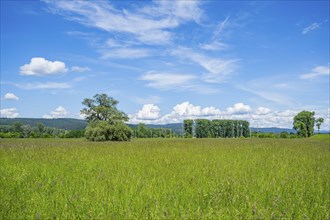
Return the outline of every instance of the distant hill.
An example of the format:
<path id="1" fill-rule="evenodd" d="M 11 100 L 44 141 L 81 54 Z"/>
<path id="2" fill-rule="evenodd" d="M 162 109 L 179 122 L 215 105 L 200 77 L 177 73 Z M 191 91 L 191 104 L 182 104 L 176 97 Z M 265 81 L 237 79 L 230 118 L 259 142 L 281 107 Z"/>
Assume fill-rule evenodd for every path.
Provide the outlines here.
<path id="1" fill-rule="evenodd" d="M 0 118 L 0 125 L 11 125 L 17 122 L 19 122 L 24 125 L 29 125 L 32 127 L 36 126 L 38 123 L 42 123 L 46 127 L 50 127 L 62 129 L 71 130 L 79 130 L 83 129 L 87 126 L 87 122 L 84 120 L 75 119 L 69 118 L 46 119 L 38 118 Z"/>

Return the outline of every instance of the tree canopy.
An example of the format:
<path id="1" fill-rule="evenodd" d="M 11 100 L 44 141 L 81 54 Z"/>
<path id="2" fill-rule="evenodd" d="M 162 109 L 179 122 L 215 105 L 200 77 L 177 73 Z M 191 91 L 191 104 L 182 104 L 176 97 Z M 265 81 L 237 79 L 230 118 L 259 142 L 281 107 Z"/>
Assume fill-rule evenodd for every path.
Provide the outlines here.
<path id="1" fill-rule="evenodd" d="M 106 121 L 112 124 L 119 121 L 128 121 L 128 116 L 123 112 L 117 109 L 117 107 L 116 107 L 119 102 L 113 98 L 108 96 L 107 94 L 97 94 L 93 97 L 94 99 L 87 98 L 81 103 L 86 106 L 86 107 L 81 110 L 81 113 L 86 116 L 85 117 L 88 122 L 102 121 Z"/>
<path id="2" fill-rule="evenodd" d="M 296 115 L 293 120 L 293 127 L 297 132 L 298 135 L 302 137 L 309 137 L 314 135 L 314 129 L 315 119 L 314 114 L 315 116 L 315 112 L 306 111 L 302 111 Z"/>
<path id="3" fill-rule="evenodd" d="M 85 115 L 86 119 L 89 123 L 86 129 L 85 136 L 88 140 L 95 141 L 105 141 L 109 140 L 114 141 L 126 141 L 131 139 L 132 131 L 124 122 L 128 120 L 128 116 L 123 112 L 117 109 L 117 105 L 119 102 L 106 94 L 95 94 L 93 99 L 87 98 L 81 103 L 86 106 L 86 107 L 81 110 L 81 113 Z"/>

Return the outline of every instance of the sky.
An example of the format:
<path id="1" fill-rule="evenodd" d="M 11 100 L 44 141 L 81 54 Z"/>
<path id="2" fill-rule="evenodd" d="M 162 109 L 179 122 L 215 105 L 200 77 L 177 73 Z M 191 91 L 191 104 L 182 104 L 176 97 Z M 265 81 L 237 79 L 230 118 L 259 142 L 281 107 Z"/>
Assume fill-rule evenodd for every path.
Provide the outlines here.
<path id="1" fill-rule="evenodd" d="M 36 1 L 1 1 L 1 117 L 42 118 L 84 118 L 80 113 L 83 98 L 91 98 L 98 93 L 105 93 L 119 101 L 118 108 L 128 114 L 130 123 L 151 123 L 155 124 L 176 123 L 188 118 L 227 119 L 239 119 L 248 120 L 253 127 L 273 127 L 292 128 L 293 117 L 302 110 L 315 111 L 316 117 L 322 117 L 326 120 L 320 128 L 330 130 L 329 86 L 330 82 L 329 67 L 329 1 L 182 1 L 52 1 L 48 0 Z"/>

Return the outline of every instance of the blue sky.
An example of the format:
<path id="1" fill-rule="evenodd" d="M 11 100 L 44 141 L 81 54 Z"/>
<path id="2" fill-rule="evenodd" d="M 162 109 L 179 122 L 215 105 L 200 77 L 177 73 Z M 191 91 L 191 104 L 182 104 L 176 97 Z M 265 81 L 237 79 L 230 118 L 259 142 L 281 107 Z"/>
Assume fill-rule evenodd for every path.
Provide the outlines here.
<path id="1" fill-rule="evenodd" d="M 322 129 L 329 129 L 329 1 L 65 1 L 1 1 L 1 117 L 14 117 L 55 118 L 63 117 L 80 118 L 81 103 L 84 98 L 91 97 L 97 93 L 106 93 L 120 101 L 118 108 L 129 114 L 131 123 L 168 123 L 179 122 L 186 118 L 220 118 L 243 119 L 250 121 L 252 126 L 265 127 L 292 127 L 292 117 L 300 111 L 309 110 L 326 119 Z"/>

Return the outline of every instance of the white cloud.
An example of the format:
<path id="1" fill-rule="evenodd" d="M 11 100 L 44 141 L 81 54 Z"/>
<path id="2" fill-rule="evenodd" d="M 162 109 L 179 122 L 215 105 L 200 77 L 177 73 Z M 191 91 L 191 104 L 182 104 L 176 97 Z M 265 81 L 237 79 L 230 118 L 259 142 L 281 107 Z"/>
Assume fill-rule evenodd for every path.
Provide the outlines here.
<path id="1" fill-rule="evenodd" d="M 187 101 L 176 105 L 173 107 L 171 112 L 163 115 L 160 115 L 159 107 L 152 104 L 146 105 L 137 113 L 133 114 L 129 114 L 129 122 L 134 124 L 141 123 L 164 124 L 171 123 L 179 123 L 186 119 L 197 119 L 202 118 L 211 120 L 216 119 L 222 119 L 245 120 L 250 122 L 250 126 L 260 128 L 269 127 L 292 128 L 293 124 L 293 117 L 298 114 L 299 111 L 293 110 L 276 111 L 263 107 L 257 107 L 255 113 L 250 106 L 242 103 L 237 103 L 232 107 L 227 108 L 227 111 L 223 111 L 211 106 L 202 108 L 201 106 L 197 106 L 192 104 Z M 318 112 L 317 113 L 316 117 L 322 117 L 326 120 L 322 125 L 321 129 L 329 130 L 330 122 L 330 109 Z"/>
<path id="2" fill-rule="evenodd" d="M 195 92 L 199 94 L 212 94 L 217 93 L 220 91 L 218 89 L 207 86 L 204 85 L 199 82 L 197 77 L 195 75 L 189 74 L 184 74 L 168 73 L 151 71 L 142 75 L 139 79 L 148 82 L 146 86 L 160 90 L 164 90 L 185 91 L 191 91 Z"/>
<path id="3" fill-rule="evenodd" d="M 46 114 L 42 117 L 45 118 L 61 118 L 66 117 L 69 113 L 63 106 L 59 106 L 54 110 L 49 113 L 51 114 Z"/>
<path id="4" fill-rule="evenodd" d="M 317 67 L 313 68 L 311 73 L 304 74 L 299 77 L 302 79 L 313 79 L 324 76 L 329 76 L 330 74 L 330 70 L 329 66 L 315 66 Z"/>
<path id="5" fill-rule="evenodd" d="M 267 108 L 263 107 L 258 107 L 255 113 L 258 115 L 266 115 L 272 112 L 271 111 L 271 110 Z"/>
<path id="6" fill-rule="evenodd" d="M 67 83 L 48 82 L 43 83 L 39 82 L 35 83 L 26 83 L 14 84 L 18 87 L 22 89 L 28 90 L 43 89 L 64 89 L 71 88 L 72 86 L 71 84 Z"/>
<path id="7" fill-rule="evenodd" d="M 147 105 L 143 105 L 142 109 L 137 113 L 137 119 L 144 120 L 153 120 L 159 118 L 160 114 L 160 110 L 159 107 L 153 104 L 145 104 Z"/>
<path id="8" fill-rule="evenodd" d="M 114 58 L 117 59 L 127 59 L 131 58 L 132 59 L 137 58 L 141 58 L 146 57 L 150 55 L 150 51 L 146 49 L 140 48 L 119 48 L 117 49 L 105 50 L 101 51 L 103 60 L 104 59 Z"/>
<path id="9" fill-rule="evenodd" d="M 246 105 L 242 103 L 237 103 L 232 107 L 227 108 L 227 112 L 230 114 L 246 114 L 252 111 L 252 108 L 248 105 Z"/>
<path id="10" fill-rule="evenodd" d="M 109 32 L 132 35 L 137 40 L 144 44 L 165 44 L 170 42 L 174 36 L 169 30 L 177 27 L 183 23 L 191 21 L 195 21 L 198 22 L 202 14 L 198 1 L 156 1 L 145 7 L 133 10 L 127 9 L 123 10 L 115 8 L 112 3 L 101 1 L 51 1 L 45 0 L 53 10 L 53 12 L 61 14 L 65 16 L 69 19 L 90 27 L 94 27 Z"/>
<path id="11" fill-rule="evenodd" d="M 7 93 L 4 95 L 4 99 L 7 100 L 19 100 L 19 97 L 12 93 Z"/>
<path id="12" fill-rule="evenodd" d="M 166 90 L 167 89 L 171 89 L 179 87 L 183 87 L 190 84 L 191 81 L 196 78 L 194 75 L 182 74 L 176 74 L 168 73 L 156 72 L 153 71 L 145 73 L 141 78 L 140 76 L 140 80 L 149 81 L 148 85 L 146 86 L 158 89 L 162 89 Z"/>
<path id="13" fill-rule="evenodd" d="M 320 23 L 316 23 L 316 22 L 308 26 L 303 29 L 302 34 L 306 34 L 311 31 L 314 30 L 318 29 L 319 27 L 320 29 Z"/>
<path id="14" fill-rule="evenodd" d="M 145 97 L 133 97 L 133 101 L 139 104 L 143 104 L 143 105 L 145 104 L 152 103 L 156 104 L 161 102 L 162 98 L 158 96 L 152 95 L 151 96 Z"/>
<path id="15" fill-rule="evenodd" d="M 173 107 L 172 115 L 177 115 L 181 117 L 183 116 L 186 117 L 205 116 L 218 115 L 222 112 L 221 111 L 211 106 L 211 107 L 202 108 L 199 106 L 195 106 L 191 104 L 188 102 L 184 102 L 182 103 L 177 105 Z"/>
<path id="16" fill-rule="evenodd" d="M 224 31 L 228 26 L 230 24 L 229 17 L 226 17 L 226 19 L 219 23 L 216 28 L 214 34 L 213 38 L 217 38 L 222 37 Z"/>
<path id="17" fill-rule="evenodd" d="M 191 49 L 182 47 L 181 48 L 175 49 L 171 51 L 171 54 L 177 56 L 181 58 L 188 59 L 196 63 L 208 71 L 209 72 L 204 75 L 204 80 L 205 82 L 214 83 L 219 83 L 224 81 L 228 76 L 234 72 L 237 67 L 237 61 L 239 60 L 233 59 L 228 59 L 214 58 L 210 57 L 197 53 Z"/>
<path id="18" fill-rule="evenodd" d="M 226 44 L 218 41 L 214 41 L 214 42 L 202 44 L 200 44 L 200 48 L 205 50 L 216 51 L 224 50 L 228 49 L 229 46 Z"/>
<path id="19" fill-rule="evenodd" d="M 18 113 L 16 108 L 8 108 L 6 109 L 1 109 L 0 111 L 0 115 L 1 117 L 10 118 L 15 118 L 19 117 L 19 113 Z"/>
<path id="20" fill-rule="evenodd" d="M 33 58 L 32 58 L 29 64 L 26 64 L 20 67 L 20 73 L 21 75 L 32 76 L 38 76 L 53 75 L 67 72 L 66 64 L 64 62 L 58 61 L 49 61 L 44 58 L 40 57 L 35 57 Z"/>
<path id="21" fill-rule="evenodd" d="M 90 68 L 86 67 L 73 66 L 72 68 L 71 66 L 71 71 L 76 72 L 85 72 L 90 71 Z"/>

